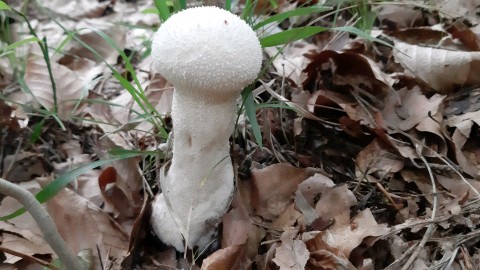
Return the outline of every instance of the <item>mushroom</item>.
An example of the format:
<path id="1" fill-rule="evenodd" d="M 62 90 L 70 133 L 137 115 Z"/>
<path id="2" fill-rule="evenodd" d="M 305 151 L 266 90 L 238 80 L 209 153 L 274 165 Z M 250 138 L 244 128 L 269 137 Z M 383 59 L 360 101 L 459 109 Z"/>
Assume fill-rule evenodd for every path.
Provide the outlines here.
<path id="1" fill-rule="evenodd" d="M 229 154 L 229 138 L 233 132 L 237 107 L 237 99 L 241 90 L 255 79 L 260 71 L 262 59 L 262 50 L 258 39 L 251 27 L 237 16 L 220 8 L 206 6 L 187 9 L 171 16 L 155 33 L 152 46 L 152 55 L 155 69 L 175 86 L 173 98 L 172 113 L 174 134 L 173 139 L 173 156 L 170 168 L 162 185 L 162 193 L 157 196 L 153 204 L 151 221 L 153 230 L 164 243 L 174 246 L 177 250 L 182 251 L 185 246 L 205 248 L 216 235 L 216 227 L 227 210 L 233 195 L 234 185 L 234 177 L 233 168 Z"/>

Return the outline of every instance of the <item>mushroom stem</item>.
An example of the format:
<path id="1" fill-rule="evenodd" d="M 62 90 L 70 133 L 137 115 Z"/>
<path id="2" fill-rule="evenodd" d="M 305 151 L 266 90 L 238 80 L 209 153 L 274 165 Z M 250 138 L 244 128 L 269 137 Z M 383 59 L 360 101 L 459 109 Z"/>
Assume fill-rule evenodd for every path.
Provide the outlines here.
<path id="1" fill-rule="evenodd" d="M 229 138 L 233 132 L 236 106 L 236 96 L 231 97 L 220 100 L 208 101 L 196 98 L 190 91 L 176 88 L 173 98 L 172 111 L 174 129 L 173 150 L 173 159 L 165 181 L 162 186 L 164 195 L 171 206 L 170 210 L 176 224 L 189 246 L 204 246 L 208 244 L 215 233 L 215 228 L 220 219 L 227 210 L 234 187 L 233 169 L 229 153 Z"/>

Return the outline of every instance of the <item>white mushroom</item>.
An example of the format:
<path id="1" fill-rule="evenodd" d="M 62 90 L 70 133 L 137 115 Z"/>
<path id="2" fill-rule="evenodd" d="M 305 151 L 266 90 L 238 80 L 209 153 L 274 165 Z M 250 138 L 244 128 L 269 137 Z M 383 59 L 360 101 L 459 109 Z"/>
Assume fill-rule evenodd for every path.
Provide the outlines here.
<path id="1" fill-rule="evenodd" d="M 237 107 L 237 98 L 241 90 L 256 78 L 261 67 L 262 53 L 259 41 L 254 31 L 239 17 L 227 11 L 214 7 L 201 7 L 184 10 L 170 17 L 159 29 L 153 38 L 152 53 L 155 69 L 175 86 L 172 109 L 174 133 L 173 144 L 173 159 L 163 186 L 163 193 L 154 200 L 151 223 L 153 228 L 162 241 L 173 246 L 180 251 L 184 249 L 184 239 L 189 247 L 206 247 L 215 235 L 216 227 L 228 208 L 234 188 L 234 176 L 229 151 L 229 139 L 234 129 L 234 124 Z"/>

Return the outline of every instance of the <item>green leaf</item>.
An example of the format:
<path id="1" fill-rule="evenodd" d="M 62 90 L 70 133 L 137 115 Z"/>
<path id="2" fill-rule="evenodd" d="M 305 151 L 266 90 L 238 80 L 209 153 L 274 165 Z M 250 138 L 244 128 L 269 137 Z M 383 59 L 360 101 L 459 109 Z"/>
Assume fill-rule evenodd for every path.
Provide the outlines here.
<path id="1" fill-rule="evenodd" d="M 134 153 L 132 154 L 127 154 L 114 158 L 103 160 L 96 161 L 86 165 L 79 167 L 68 172 L 60 176 L 50 183 L 44 187 L 41 191 L 37 193 L 36 197 L 39 202 L 43 203 L 47 201 L 53 197 L 71 182 L 75 180 L 80 175 L 100 166 L 106 165 L 118 160 L 134 157 L 140 155 Z M 6 221 L 13 218 L 25 213 L 25 209 L 21 208 L 13 213 L 5 216 L 0 217 L 0 221 Z"/>
<path id="2" fill-rule="evenodd" d="M 137 150 L 131 150 L 119 148 L 115 148 L 111 150 L 110 149 L 109 153 L 116 156 L 126 156 L 131 155 L 135 156 L 136 155 L 140 155 L 155 156 L 160 158 L 164 158 L 164 156 L 163 152 L 159 151 L 155 151 Z"/>
<path id="3" fill-rule="evenodd" d="M 147 8 L 143 10 L 142 13 L 143 14 L 155 14 L 160 15 L 159 10 L 156 8 Z"/>
<path id="4" fill-rule="evenodd" d="M 321 32 L 328 30 L 328 28 L 317 26 L 304 26 L 306 27 L 295 28 L 288 30 L 283 31 L 279 33 L 273 34 L 269 36 L 265 37 L 260 40 L 262 47 L 269 47 L 281 45 L 288 43 L 292 41 L 303 39 L 314 35 Z"/>
<path id="5" fill-rule="evenodd" d="M 257 143 L 261 148 L 263 144 L 262 141 L 262 137 L 261 130 L 256 117 L 256 106 L 255 102 L 253 98 L 252 89 L 253 88 L 249 87 L 247 89 L 242 92 L 242 96 L 245 107 L 245 111 L 248 119 L 250 123 L 253 133 Z"/>
<path id="6" fill-rule="evenodd" d="M 358 28 L 350 26 L 345 26 L 341 27 L 335 27 L 331 29 L 334 30 L 346 32 L 348 32 L 356 35 L 367 40 L 377 42 L 387 46 L 393 48 L 393 46 L 387 42 L 384 41 L 377 38 L 372 37 L 372 36 Z"/>
<path id="7" fill-rule="evenodd" d="M 160 17 L 160 19 L 164 22 L 169 18 L 171 14 L 168 7 L 167 2 L 168 1 L 162 0 L 155 0 L 155 5 L 158 10 Z"/>
<path id="8" fill-rule="evenodd" d="M 5 51 L 9 50 L 13 50 L 19 47 L 28 43 L 34 42 L 38 42 L 41 40 L 35 37 L 31 37 L 31 38 L 24 39 L 13 43 L 7 46 L 4 50 Z"/>
<path id="9" fill-rule="evenodd" d="M 11 10 L 11 9 L 4 1 L 0 0 L 0 10 Z"/>
<path id="10" fill-rule="evenodd" d="M 299 8 L 293 10 L 284 12 L 279 14 L 277 14 L 258 23 L 252 29 L 256 30 L 264 26 L 274 22 L 281 22 L 286 19 L 292 17 L 306 15 L 308 15 L 325 11 L 331 10 L 331 7 L 317 6 L 313 6 L 309 7 Z"/>

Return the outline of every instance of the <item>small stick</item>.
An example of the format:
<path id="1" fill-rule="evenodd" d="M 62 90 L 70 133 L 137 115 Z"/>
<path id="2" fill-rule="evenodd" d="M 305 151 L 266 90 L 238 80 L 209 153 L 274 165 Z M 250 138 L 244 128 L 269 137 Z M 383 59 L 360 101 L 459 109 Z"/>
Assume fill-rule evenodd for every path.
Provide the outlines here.
<path id="1" fill-rule="evenodd" d="M 379 190 L 384 194 L 397 211 L 401 209 L 402 207 L 395 203 L 395 202 L 391 196 L 390 195 L 388 191 L 382 186 L 380 182 L 377 182 L 376 185 Z"/>

